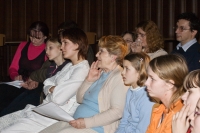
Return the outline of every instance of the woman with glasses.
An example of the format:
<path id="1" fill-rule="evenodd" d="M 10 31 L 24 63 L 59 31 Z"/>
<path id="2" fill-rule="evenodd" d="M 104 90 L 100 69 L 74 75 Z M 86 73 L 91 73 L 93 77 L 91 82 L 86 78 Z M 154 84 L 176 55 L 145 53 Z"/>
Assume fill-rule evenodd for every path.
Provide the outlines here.
<path id="1" fill-rule="evenodd" d="M 9 68 L 9 74 L 11 79 L 14 80 L 19 80 L 25 82 L 29 79 L 30 74 L 34 71 L 39 69 L 43 64 L 46 59 L 47 59 L 45 49 L 46 45 L 45 43 L 47 39 L 49 36 L 49 30 L 47 26 L 44 22 L 38 21 L 36 21 L 31 24 L 28 30 L 29 40 L 30 41 L 20 43 L 15 54 L 12 62 Z M 0 111 L 1 111 L 6 107 L 19 95 L 23 93 L 26 89 L 24 88 L 18 88 L 10 85 L 4 84 L 0 84 Z"/>
<path id="2" fill-rule="evenodd" d="M 148 21 L 143 21 L 138 23 L 136 27 L 136 45 L 137 47 L 141 47 L 141 50 L 149 55 L 151 59 L 162 55 L 166 55 L 167 53 L 164 49 L 163 51 L 164 45 L 164 41 L 162 36 L 156 24 L 152 21 L 150 20 L 146 20 Z"/>
<path id="3" fill-rule="evenodd" d="M 131 31 L 126 31 L 121 34 L 121 35 L 127 44 L 128 48 L 128 53 L 130 53 L 134 52 L 132 48 L 132 45 L 135 40 L 135 34 Z"/>

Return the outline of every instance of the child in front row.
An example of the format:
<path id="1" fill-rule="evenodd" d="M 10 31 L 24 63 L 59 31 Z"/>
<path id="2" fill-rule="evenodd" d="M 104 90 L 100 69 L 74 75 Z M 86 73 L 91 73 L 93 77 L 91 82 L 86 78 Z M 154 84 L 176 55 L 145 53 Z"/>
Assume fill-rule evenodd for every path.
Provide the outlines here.
<path id="1" fill-rule="evenodd" d="M 184 81 L 184 88 L 186 92 L 183 94 L 181 98 L 182 98 L 184 105 L 180 111 L 181 112 L 177 112 L 173 117 L 172 127 L 173 133 L 192 133 L 194 132 L 190 130 L 194 130 L 193 129 L 195 125 L 195 129 L 194 133 L 198 132 L 199 133 L 200 133 L 200 128 L 198 128 L 198 124 L 193 125 L 195 123 L 191 121 L 194 119 L 194 115 L 196 117 L 200 111 L 200 108 L 196 108 L 196 106 L 200 106 L 198 105 L 198 101 L 200 97 L 200 69 L 199 69 L 191 71 L 185 78 Z"/>
<path id="2" fill-rule="evenodd" d="M 122 119 L 121 120 L 118 128 L 116 132 L 114 133 L 145 133 L 146 130 L 150 122 L 152 107 L 155 104 L 150 99 L 146 91 L 144 84 L 148 76 L 146 70 L 147 67 L 150 60 L 150 58 L 144 53 L 134 53 L 126 56 L 125 57 L 123 63 L 123 68 L 122 74 L 123 80 L 126 85 L 130 85 L 130 87 L 127 93 L 126 98 L 126 102 Z"/>

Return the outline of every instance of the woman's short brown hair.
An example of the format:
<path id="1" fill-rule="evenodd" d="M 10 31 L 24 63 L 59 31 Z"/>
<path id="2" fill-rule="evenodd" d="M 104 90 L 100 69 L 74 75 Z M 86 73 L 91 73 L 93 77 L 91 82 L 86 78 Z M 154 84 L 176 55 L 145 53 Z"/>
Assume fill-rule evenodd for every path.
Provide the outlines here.
<path id="1" fill-rule="evenodd" d="M 127 53 L 128 51 L 127 45 L 123 38 L 120 36 L 109 35 L 107 36 L 100 37 L 102 38 L 99 40 L 98 46 L 104 48 L 106 48 L 109 53 L 117 56 L 116 60 L 117 64 L 118 64 L 122 65 L 123 59 Z"/>
<path id="2" fill-rule="evenodd" d="M 189 73 L 185 78 L 184 83 L 184 88 L 186 91 L 191 88 L 193 88 L 200 87 L 200 69 L 196 69 L 198 70 L 194 70 Z"/>
<path id="3" fill-rule="evenodd" d="M 148 77 L 147 70 L 147 66 L 149 65 L 150 57 L 146 54 L 142 52 L 140 53 L 135 53 L 129 54 L 124 57 L 124 60 L 126 60 L 130 61 L 132 65 L 139 74 L 139 77 L 137 83 L 138 86 L 144 86 L 144 84 L 146 81 Z"/>
<path id="4" fill-rule="evenodd" d="M 159 78 L 167 82 L 170 82 L 171 79 L 174 83 L 173 82 L 174 88 L 175 86 L 174 92 L 171 98 L 170 103 L 173 103 L 182 96 L 183 92 L 184 94 L 183 83 L 184 79 L 188 73 L 188 69 L 187 64 L 183 57 L 182 57 L 178 55 L 168 54 L 170 55 L 165 55 L 157 57 L 150 61 L 149 65 L 151 68 L 153 72 L 157 74 Z"/>
<path id="5" fill-rule="evenodd" d="M 88 40 L 86 34 L 81 29 L 77 28 L 71 28 L 69 29 L 65 29 L 61 34 L 61 38 L 69 39 L 69 40 L 75 44 L 75 43 L 79 45 L 80 46 L 76 49 L 79 50 L 78 54 L 78 58 L 79 60 L 81 56 L 82 58 L 86 59 L 86 57 L 88 49 Z"/>
<path id="6" fill-rule="evenodd" d="M 157 26 L 153 21 L 149 20 L 145 21 L 143 21 L 137 24 L 136 29 L 136 31 L 139 27 L 140 28 L 145 32 L 146 32 L 146 40 L 148 47 L 150 53 L 156 52 L 158 50 L 162 48 L 164 48 L 164 41 L 162 36 Z"/>

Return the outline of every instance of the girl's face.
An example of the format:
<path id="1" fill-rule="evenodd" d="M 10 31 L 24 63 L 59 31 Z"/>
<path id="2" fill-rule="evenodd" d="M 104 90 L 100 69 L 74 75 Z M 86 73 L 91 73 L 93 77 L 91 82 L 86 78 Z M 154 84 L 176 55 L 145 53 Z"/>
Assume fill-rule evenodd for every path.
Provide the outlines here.
<path id="1" fill-rule="evenodd" d="M 146 39 L 146 32 L 145 32 L 140 28 L 138 28 L 137 31 L 137 39 L 135 40 L 140 40 L 142 44 L 142 47 L 147 48 L 148 48 L 147 42 Z"/>
<path id="2" fill-rule="evenodd" d="M 62 56 L 61 46 L 57 43 L 52 43 L 54 42 L 47 41 L 46 46 L 46 54 L 50 61 L 51 60 L 55 60 L 59 57 Z"/>
<path id="3" fill-rule="evenodd" d="M 113 58 L 114 56 L 109 53 L 106 48 L 103 48 L 99 47 L 99 51 L 97 52 L 96 56 L 98 60 L 98 68 L 100 68 L 106 70 L 110 70 L 112 65 L 111 66 L 112 62 L 115 62 L 115 58 Z"/>
<path id="4" fill-rule="evenodd" d="M 184 102 L 184 104 L 189 104 L 190 106 L 190 108 L 188 112 L 189 117 L 192 113 L 194 113 L 198 99 L 200 98 L 200 88 L 190 88 L 187 90 L 188 91 L 184 93 L 182 97 L 181 97 Z"/>
<path id="5" fill-rule="evenodd" d="M 78 48 L 78 44 L 74 44 L 73 42 L 68 39 L 64 38 L 61 39 L 62 45 L 61 47 L 64 58 L 66 58 L 72 60 L 78 60 L 78 50 L 75 50 Z"/>
<path id="6" fill-rule="evenodd" d="M 43 35 L 44 34 L 40 31 L 36 33 L 35 34 L 35 30 L 31 30 L 30 37 L 30 39 L 33 44 L 33 45 L 38 46 L 39 46 L 45 42 L 45 40 L 47 37 Z"/>
<path id="7" fill-rule="evenodd" d="M 123 36 L 123 38 L 126 42 L 128 47 L 128 54 L 131 50 L 131 47 L 130 49 L 132 42 L 133 44 L 133 39 L 131 34 L 127 33 Z"/>
<path id="8" fill-rule="evenodd" d="M 159 78 L 157 74 L 153 72 L 150 66 L 148 66 L 147 72 L 148 74 L 148 78 L 146 82 L 145 83 L 146 87 L 147 85 L 147 91 L 150 96 L 153 97 L 157 98 L 161 100 L 165 97 L 165 95 L 168 90 L 166 83 L 167 84 L 164 80 L 163 80 Z"/>
<path id="9" fill-rule="evenodd" d="M 198 100 L 196 107 L 196 109 L 194 119 L 192 119 L 190 123 L 191 125 L 191 133 L 199 133 L 200 131 L 200 100 Z"/>
<path id="10" fill-rule="evenodd" d="M 139 76 L 139 74 L 136 70 L 132 65 L 130 61 L 126 60 L 124 60 L 123 63 L 123 69 L 122 74 L 123 80 L 126 85 L 130 85 L 134 88 L 136 88 L 138 86 L 137 83 Z"/>

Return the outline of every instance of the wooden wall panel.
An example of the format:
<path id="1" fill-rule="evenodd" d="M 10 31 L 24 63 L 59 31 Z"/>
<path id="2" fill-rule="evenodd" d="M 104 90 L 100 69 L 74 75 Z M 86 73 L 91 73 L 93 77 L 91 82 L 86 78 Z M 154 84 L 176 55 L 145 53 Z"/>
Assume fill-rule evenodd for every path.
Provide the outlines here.
<path id="1" fill-rule="evenodd" d="M 175 35 L 174 31 L 172 27 L 176 25 L 176 16 L 181 13 L 187 11 L 195 12 L 198 16 L 200 14 L 200 10 L 197 5 L 200 5 L 200 0 L 133 0 L 71 0 L 0 0 L 0 10 L 1 14 L 0 19 L 1 24 L 0 27 L 0 33 L 6 34 L 6 41 L 17 41 L 26 40 L 26 31 L 32 22 L 39 20 L 44 21 L 49 26 L 50 32 L 53 36 L 57 36 L 57 27 L 60 23 L 70 19 L 78 23 L 79 27 L 86 31 L 91 31 L 97 33 L 97 39 L 104 35 L 114 34 L 119 35 L 126 30 L 134 30 L 138 22 L 149 19 L 153 20 L 158 26 L 160 30 L 164 37 L 168 40 L 173 40 Z M 171 44 L 169 47 L 169 51 L 172 49 Z"/>
<path id="2" fill-rule="evenodd" d="M 0 33 L 5 34 L 5 30 L 6 20 L 5 22 L 6 16 L 5 17 L 6 13 L 5 15 L 6 9 L 6 5 L 5 7 L 6 3 L 4 1 L 0 0 L 0 7 L 1 11 L 0 9 L 1 13 L 0 18 L 0 24 L 1 22 L 0 27 Z"/>

